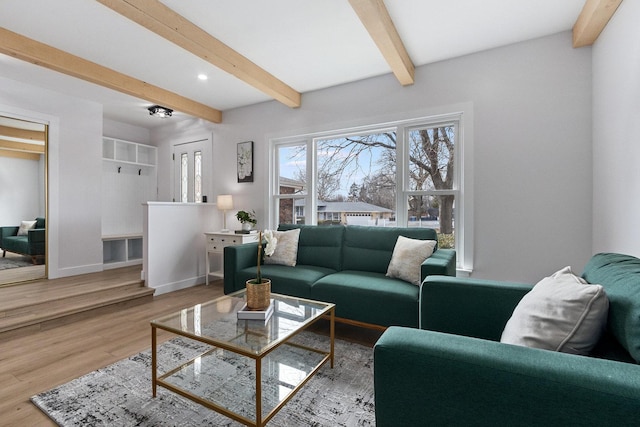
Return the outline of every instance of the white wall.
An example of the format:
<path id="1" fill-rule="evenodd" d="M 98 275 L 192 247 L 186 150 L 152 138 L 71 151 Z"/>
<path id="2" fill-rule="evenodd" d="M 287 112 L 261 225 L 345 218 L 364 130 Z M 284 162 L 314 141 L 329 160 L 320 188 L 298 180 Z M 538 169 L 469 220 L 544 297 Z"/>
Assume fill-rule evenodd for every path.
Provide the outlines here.
<path id="1" fill-rule="evenodd" d="M 233 193 L 236 209 L 255 209 L 260 220 L 266 217 L 268 138 L 295 135 L 303 132 L 328 130 L 418 116 L 434 111 L 447 112 L 448 105 L 472 104 L 473 118 L 475 249 L 474 277 L 528 281 L 535 281 L 568 264 L 580 272 L 591 255 L 592 156 L 591 135 L 591 48 L 572 49 L 570 31 L 417 68 L 415 85 L 402 87 L 391 74 L 303 95 L 301 108 L 291 109 L 275 101 L 224 112 L 222 124 L 213 126 L 214 161 L 216 194 Z M 236 143 L 254 140 L 255 183 L 236 183 Z M 169 128 L 151 139 L 158 142 L 160 156 L 170 139 L 180 134 L 181 130 Z M 168 200 L 170 182 L 164 165 L 159 167 L 160 200 Z M 193 122 L 189 132 L 207 132 L 211 126 Z"/>
<path id="2" fill-rule="evenodd" d="M 48 172 L 49 176 L 49 202 L 47 219 L 48 235 L 48 269 L 50 278 L 66 276 L 102 270 L 101 215 L 101 160 L 102 106 L 97 104 L 24 83 L 0 77 L 0 115 L 12 116 L 49 124 Z"/>
<path id="3" fill-rule="evenodd" d="M 44 216 L 44 181 L 42 173 L 43 161 L 4 157 L 0 156 L 0 226 L 19 225 L 21 220 L 32 220 L 39 216 Z"/>
<path id="4" fill-rule="evenodd" d="M 150 136 L 150 132 L 148 129 L 137 126 L 111 120 L 107 119 L 104 119 L 103 124 L 103 135 L 108 137 L 150 145 L 154 145 L 151 140 Z"/>
<path id="5" fill-rule="evenodd" d="M 640 256 L 640 166 L 640 25 L 640 1 L 627 1 L 622 3 L 593 47 L 593 179 L 594 183 L 593 206 L 593 252 L 611 251 Z"/>

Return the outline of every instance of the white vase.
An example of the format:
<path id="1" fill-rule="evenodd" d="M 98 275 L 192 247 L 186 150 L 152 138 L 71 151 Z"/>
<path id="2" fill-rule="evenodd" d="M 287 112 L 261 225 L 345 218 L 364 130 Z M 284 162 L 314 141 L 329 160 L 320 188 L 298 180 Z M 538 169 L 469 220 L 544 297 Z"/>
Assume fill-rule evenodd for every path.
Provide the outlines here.
<path id="1" fill-rule="evenodd" d="M 253 224 L 249 222 L 244 222 L 246 223 L 242 223 L 242 230 L 249 231 L 253 228 Z"/>

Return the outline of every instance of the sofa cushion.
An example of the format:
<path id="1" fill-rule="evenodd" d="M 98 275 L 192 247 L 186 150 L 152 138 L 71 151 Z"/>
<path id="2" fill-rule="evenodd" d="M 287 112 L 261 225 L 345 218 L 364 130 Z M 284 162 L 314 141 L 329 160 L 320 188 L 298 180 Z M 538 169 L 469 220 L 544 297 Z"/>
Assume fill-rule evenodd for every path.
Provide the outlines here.
<path id="1" fill-rule="evenodd" d="M 261 273 L 263 277 L 271 280 L 271 292 L 305 298 L 311 298 L 310 291 L 311 284 L 325 276 L 336 271 L 322 267 L 297 264 L 295 267 L 274 264 L 261 266 Z M 256 277 L 256 266 L 237 271 L 237 280 L 243 283 Z"/>
<path id="2" fill-rule="evenodd" d="M 264 264 L 279 264 L 289 266 L 295 266 L 297 261 L 298 244 L 300 232 L 299 228 L 294 230 L 282 231 L 273 231 L 272 234 L 276 241 L 275 250 L 272 255 L 264 257 Z"/>
<path id="3" fill-rule="evenodd" d="M 342 245 L 345 226 L 322 226 L 287 224 L 280 224 L 278 230 L 284 231 L 295 229 L 300 229 L 300 234 L 298 244 L 297 264 L 310 265 L 328 268 L 334 270 L 340 270 L 342 259 Z"/>
<path id="4" fill-rule="evenodd" d="M 406 281 L 415 285 L 420 285 L 421 281 L 421 265 L 427 258 L 431 256 L 438 241 L 430 240 L 411 239 L 403 236 L 398 236 L 387 271 L 386 276 Z"/>
<path id="5" fill-rule="evenodd" d="M 386 274 L 398 236 L 402 235 L 408 238 L 437 241 L 437 235 L 435 230 L 427 228 L 409 228 L 354 226 L 348 226 L 345 231 L 342 270 L 350 270 L 367 271 Z"/>
<path id="6" fill-rule="evenodd" d="M 3 239 L 3 249 L 12 252 L 29 255 L 31 254 L 28 241 L 27 236 L 4 236 Z"/>
<path id="7" fill-rule="evenodd" d="M 19 236 L 24 236 L 28 235 L 28 231 L 35 228 L 36 224 L 36 220 L 32 220 L 34 221 L 22 221 L 19 227 L 17 234 Z"/>
<path id="8" fill-rule="evenodd" d="M 387 277 L 382 273 L 359 271 L 342 271 L 321 278 L 311 286 L 311 298 L 320 301 L 332 302 L 336 304 L 336 316 L 361 322 L 386 326 L 394 325 L 416 327 L 418 326 L 418 310 L 419 288 L 407 282 Z"/>
<path id="9" fill-rule="evenodd" d="M 604 288 L 609 300 L 608 330 L 630 354 L 636 362 L 640 362 L 640 259 L 629 255 L 613 253 L 600 253 L 593 256 L 585 267 L 582 277 L 588 282 L 601 284 Z"/>
<path id="10" fill-rule="evenodd" d="M 45 228 L 45 218 L 41 217 L 37 217 L 36 219 L 36 223 L 35 228 L 38 229 Z"/>
<path id="11" fill-rule="evenodd" d="M 519 302 L 505 327 L 500 342 L 569 353 L 586 355 L 595 347 L 605 327 L 608 309 L 608 300 L 602 286 L 588 283 L 572 273 L 570 267 L 565 267 L 552 275 L 541 280 Z"/>

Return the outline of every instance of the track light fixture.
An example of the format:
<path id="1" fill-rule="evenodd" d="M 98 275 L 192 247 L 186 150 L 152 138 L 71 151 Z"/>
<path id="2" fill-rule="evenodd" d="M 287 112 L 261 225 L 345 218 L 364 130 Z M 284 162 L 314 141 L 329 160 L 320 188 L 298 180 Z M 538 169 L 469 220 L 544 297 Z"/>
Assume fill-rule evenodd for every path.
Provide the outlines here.
<path id="1" fill-rule="evenodd" d="M 172 117 L 173 110 L 166 107 L 164 107 L 157 105 L 153 105 L 155 106 L 148 107 L 148 110 L 150 115 L 162 118 Z"/>

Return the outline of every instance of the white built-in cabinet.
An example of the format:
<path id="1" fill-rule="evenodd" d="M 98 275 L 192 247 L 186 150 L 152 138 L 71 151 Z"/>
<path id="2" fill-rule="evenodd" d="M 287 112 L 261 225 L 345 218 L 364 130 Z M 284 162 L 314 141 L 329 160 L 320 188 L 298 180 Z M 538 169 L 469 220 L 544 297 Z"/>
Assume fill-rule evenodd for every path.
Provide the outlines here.
<path id="1" fill-rule="evenodd" d="M 102 183 L 102 230 L 103 252 L 103 268 L 115 268 L 142 263 L 143 203 L 157 200 L 157 147 L 103 136 L 102 147 L 103 158 Z"/>

